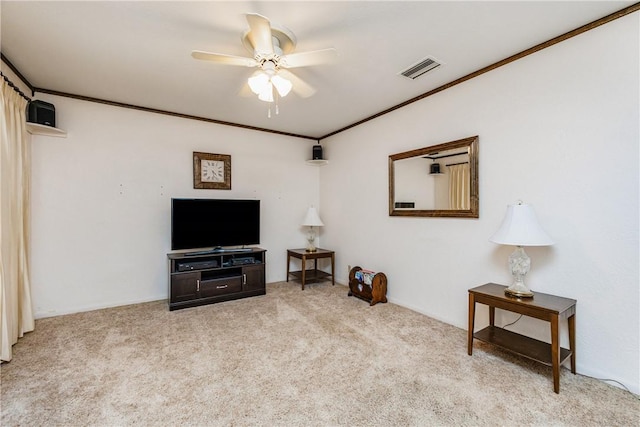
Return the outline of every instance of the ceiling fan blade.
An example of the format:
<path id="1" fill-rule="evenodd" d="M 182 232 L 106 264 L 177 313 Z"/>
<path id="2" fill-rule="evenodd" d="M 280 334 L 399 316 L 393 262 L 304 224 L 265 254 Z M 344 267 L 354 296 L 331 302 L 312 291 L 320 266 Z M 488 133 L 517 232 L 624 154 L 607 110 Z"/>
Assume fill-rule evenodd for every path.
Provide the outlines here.
<path id="1" fill-rule="evenodd" d="M 239 96 L 247 98 L 250 97 L 255 97 L 255 95 L 246 81 L 245 81 L 238 93 Z"/>
<path id="2" fill-rule="evenodd" d="M 270 55 L 274 53 L 273 42 L 270 21 L 264 16 L 257 14 L 247 14 L 246 17 L 250 30 L 247 36 L 251 44 L 256 52 L 265 55 Z"/>
<path id="3" fill-rule="evenodd" d="M 201 60 L 205 60 L 227 65 L 233 65 L 251 67 L 257 66 L 259 64 L 253 58 L 236 56 L 223 54 L 200 51 L 192 51 L 192 57 Z"/>
<path id="4" fill-rule="evenodd" d="M 326 63 L 328 63 L 335 59 L 337 55 L 336 49 L 332 48 L 328 48 L 326 49 L 289 54 L 282 57 L 279 64 L 281 67 L 288 68 L 302 67 Z"/>
<path id="5" fill-rule="evenodd" d="M 278 75 L 289 80 L 293 85 L 292 91 L 301 97 L 306 98 L 311 96 L 315 94 L 316 90 L 312 86 L 305 82 L 294 74 L 289 71 L 281 68 L 278 72 Z"/>

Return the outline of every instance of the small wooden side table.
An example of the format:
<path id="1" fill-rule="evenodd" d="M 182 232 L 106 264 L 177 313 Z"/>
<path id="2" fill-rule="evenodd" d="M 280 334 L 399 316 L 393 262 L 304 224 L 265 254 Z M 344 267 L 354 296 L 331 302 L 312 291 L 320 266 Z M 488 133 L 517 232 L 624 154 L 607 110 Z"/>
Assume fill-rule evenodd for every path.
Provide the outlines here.
<path id="1" fill-rule="evenodd" d="M 537 292 L 530 298 L 523 299 L 505 295 L 504 290 L 507 286 L 489 283 L 469 290 L 468 354 L 472 356 L 473 342 L 474 338 L 494 345 L 519 355 L 552 367 L 554 388 L 555 393 L 559 393 L 559 385 L 560 367 L 567 359 L 571 360 L 571 373 L 576 374 L 575 331 L 576 300 Z M 551 344 L 518 334 L 494 325 L 496 308 L 521 314 L 550 322 L 551 334 Z M 479 331 L 474 333 L 475 303 L 481 303 L 489 306 L 489 326 Z M 568 319 L 569 349 L 561 348 L 559 342 L 559 319 Z"/>
<path id="2" fill-rule="evenodd" d="M 317 248 L 316 252 L 307 252 L 306 249 L 287 249 L 287 283 L 289 280 L 289 275 L 301 280 L 302 290 L 304 290 L 305 283 L 308 281 L 315 281 L 331 277 L 332 285 L 335 285 L 335 278 L 334 274 L 335 262 L 335 255 L 334 251 Z M 317 269 L 317 260 L 321 258 L 331 258 L 331 274 Z M 301 271 L 290 271 L 290 261 L 291 257 L 301 259 Z M 314 269 L 306 269 L 306 261 L 312 259 L 314 260 Z"/>

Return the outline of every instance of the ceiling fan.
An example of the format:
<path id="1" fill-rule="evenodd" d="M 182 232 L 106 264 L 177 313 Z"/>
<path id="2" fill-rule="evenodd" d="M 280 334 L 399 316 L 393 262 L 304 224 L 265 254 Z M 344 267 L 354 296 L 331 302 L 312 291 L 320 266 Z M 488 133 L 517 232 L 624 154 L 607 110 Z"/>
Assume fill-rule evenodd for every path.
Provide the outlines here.
<path id="1" fill-rule="evenodd" d="M 309 66 L 328 62 L 336 56 L 336 50 L 332 48 L 296 53 L 292 53 L 296 45 L 295 35 L 289 30 L 283 27 L 272 25 L 268 18 L 258 14 L 247 14 L 246 18 L 250 28 L 242 34 L 242 41 L 246 49 L 252 53 L 254 57 L 246 57 L 200 51 L 196 50 L 192 51 L 192 57 L 201 60 L 206 60 L 221 64 L 259 68 L 248 79 L 248 85 L 252 92 L 258 95 L 259 99 L 266 102 L 274 102 L 274 96 L 285 97 L 291 90 L 302 97 L 310 97 L 316 92 L 313 87 L 288 70 L 292 68 Z"/>

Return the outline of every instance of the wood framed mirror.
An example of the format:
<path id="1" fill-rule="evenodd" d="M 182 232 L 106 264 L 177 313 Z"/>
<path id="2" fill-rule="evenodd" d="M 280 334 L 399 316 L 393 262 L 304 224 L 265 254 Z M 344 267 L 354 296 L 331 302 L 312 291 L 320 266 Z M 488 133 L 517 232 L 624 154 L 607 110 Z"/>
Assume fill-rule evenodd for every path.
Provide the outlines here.
<path id="1" fill-rule="evenodd" d="M 395 154 L 389 156 L 389 216 L 479 218 L 478 151 L 478 135 L 458 140 Z"/>

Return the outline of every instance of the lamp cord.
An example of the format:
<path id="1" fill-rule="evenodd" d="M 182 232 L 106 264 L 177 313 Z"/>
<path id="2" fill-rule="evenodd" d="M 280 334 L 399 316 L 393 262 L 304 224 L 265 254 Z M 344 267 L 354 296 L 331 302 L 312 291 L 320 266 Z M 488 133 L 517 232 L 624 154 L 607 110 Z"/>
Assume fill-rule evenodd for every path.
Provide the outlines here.
<path id="1" fill-rule="evenodd" d="M 524 315 L 520 315 L 516 320 L 510 323 L 503 326 L 502 328 L 505 328 L 514 324 L 519 321 L 522 317 Z"/>

